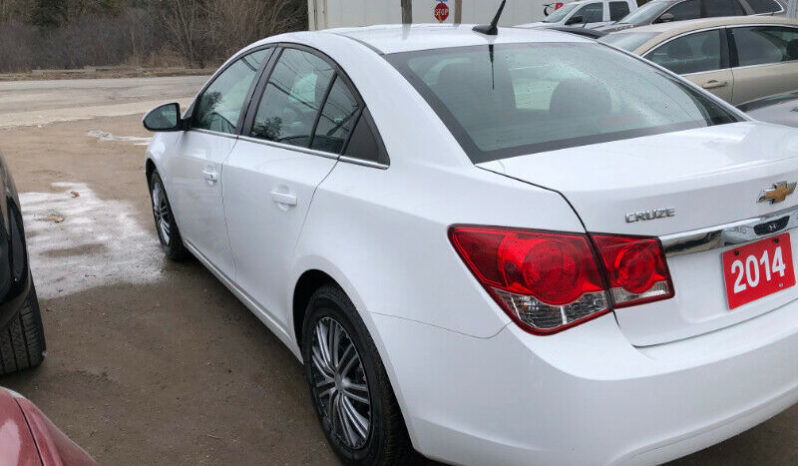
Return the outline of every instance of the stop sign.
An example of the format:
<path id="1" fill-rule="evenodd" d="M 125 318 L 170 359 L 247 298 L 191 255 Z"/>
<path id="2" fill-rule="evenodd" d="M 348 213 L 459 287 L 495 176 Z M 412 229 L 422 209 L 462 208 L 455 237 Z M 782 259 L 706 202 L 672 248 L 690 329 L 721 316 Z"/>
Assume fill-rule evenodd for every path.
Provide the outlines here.
<path id="1" fill-rule="evenodd" d="M 444 22 L 449 16 L 449 6 L 445 3 L 442 2 L 437 4 L 434 10 L 434 17 L 440 22 Z"/>

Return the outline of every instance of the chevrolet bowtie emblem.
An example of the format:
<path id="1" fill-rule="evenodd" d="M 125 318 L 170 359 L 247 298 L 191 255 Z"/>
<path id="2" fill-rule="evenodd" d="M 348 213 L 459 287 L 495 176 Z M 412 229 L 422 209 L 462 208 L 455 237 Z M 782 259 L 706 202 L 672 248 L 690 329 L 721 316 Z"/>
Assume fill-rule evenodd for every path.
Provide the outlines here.
<path id="1" fill-rule="evenodd" d="M 797 183 L 780 182 L 773 185 L 774 186 L 761 192 L 758 202 L 760 203 L 765 202 L 769 202 L 772 204 L 783 202 L 787 197 L 795 192 Z"/>

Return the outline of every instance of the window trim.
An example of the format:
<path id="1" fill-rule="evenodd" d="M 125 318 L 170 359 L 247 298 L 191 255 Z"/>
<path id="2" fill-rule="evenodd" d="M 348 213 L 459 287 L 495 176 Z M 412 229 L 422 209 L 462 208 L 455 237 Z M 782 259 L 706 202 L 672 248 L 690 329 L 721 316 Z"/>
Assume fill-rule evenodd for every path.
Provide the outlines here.
<path id="1" fill-rule="evenodd" d="M 277 42 L 269 45 L 275 47 L 275 51 L 264 66 L 248 103 L 242 124 L 238 129 L 238 137 L 249 142 L 257 143 L 317 156 L 353 163 L 357 160 L 362 165 L 385 169 L 390 166 L 390 156 L 388 155 L 388 164 L 386 165 L 343 155 L 351 139 L 353 131 L 349 133 L 347 140 L 338 154 L 309 148 L 312 143 L 321 113 L 331 90 L 337 79 L 341 78 L 359 106 L 359 110 L 355 124 L 362 118 L 367 106 L 362 96 L 348 75 L 338 63 L 323 52 L 307 45 L 293 42 Z M 325 97 L 314 124 L 309 147 L 296 146 L 247 136 L 251 130 L 260 103 L 269 80 L 279 59 L 286 49 L 294 49 L 309 53 L 327 62 L 334 69 L 334 75 L 325 93 Z M 383 140 L 378 128 L 372 127 L 373 132 L 379 143 L 384 147 Z"/>
<path id="2" fill-rule="evenodd" d="M 732 29 L 752 27 L 773 27 L 791 29 L 798 33 L 798 26 L 795 26 L 787 24 L 765 23 L 759 23 L 757 24 L 743 24 L 726 27 L 726 34 L 729 45 L 731 69 L 739 70 L 743 69 L 756 68 L 770 66 L 775 66 L 798 63 L 798 60 L 782 62 L 767 63 L 751 65 L 739 66 L 739 59 L 737 51 L 736 41 Z"/>
<path id="3" fill-rule="evenodd" d="M 194 99 L 184 114 L 184 119 L 187 119 L 189 124 L 187 132 L 197 132 L 227 137 L 236 137 L 241 134 L 241 129 L 247 112 L 251 102 L 252 95 L 257 86 L 260 77 L 274 56 L 277 49 L 274 44 L 265 44 L 265 45 L 243 51 L 237 54 L 228 60 L 224 66 L 220 67 L 203 86 Z M 203 128 L 197 128 L 190 126 L 193 124 L 197 103 L 208 89 L 220 76 L 241 59 L 256 52 L 271 49 L 271 52 L 261 65 L 252 82 L 245 98 L 244 104 L 241 109 L 234 133 L 229 133 L 211 130 Z"/>
<path id="4" fill-rule="evenodd" d="M 682 74 L 678 76 L 689 76 L 732 69 L 732 44 L 729 40 L 729 33 L 723 30 L 728 29 L 724 26 L 716 26 L 682 33 L 678 35 L 671 37 L 645 52 L 641 57 L 650 61 L 647 57 L 658 49 L 675 40 L 694 34 L 715 30 L 719 30 L 721 53 L 721 67 L 715 70 L 711 70 Z"/>

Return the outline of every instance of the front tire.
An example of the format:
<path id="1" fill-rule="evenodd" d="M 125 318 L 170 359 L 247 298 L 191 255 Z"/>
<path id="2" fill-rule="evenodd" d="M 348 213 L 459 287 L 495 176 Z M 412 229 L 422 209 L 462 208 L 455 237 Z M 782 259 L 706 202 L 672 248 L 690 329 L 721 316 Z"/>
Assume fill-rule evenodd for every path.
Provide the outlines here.
<path id="1" fill-rule="evenodd" d="M 172 260 L 179 261 L 186 259 L 190 254 L 185 247 L 168 199 L 164 185 L 157 171 L 153 171 L 149 184 L 155 225 L 159 240 L 166 257 Z"/>
<path id="2" fill-rule="evenodd" d="M 412 448 L 403 419 L 385 370 L 372 339 L 349 298 L 336 286 L 325 286 L 313 293 L 306 311 L 302 339 L 302 351 L 306 375 L 313 404 L 325 435 L 333 450 L 346 465 L 382 465 L 407 464 L 416 458 Z"/>
<path id="3" fill-rule="evenodd" d="M 0 331 L 0 376 L 36 367 L 42 363 L 46 355 L 46 344 L 40 310 L 34 284 L 32 282 L 30 290 L 21 310 L 9 323 L 6 329 Z"/>

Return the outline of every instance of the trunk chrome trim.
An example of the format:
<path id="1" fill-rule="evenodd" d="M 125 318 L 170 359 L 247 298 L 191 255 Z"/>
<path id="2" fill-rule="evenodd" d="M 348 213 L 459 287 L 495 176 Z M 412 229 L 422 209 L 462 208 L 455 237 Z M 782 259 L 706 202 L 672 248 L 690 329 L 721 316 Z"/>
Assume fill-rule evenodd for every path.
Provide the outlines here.
<path id="1" fill-rule="evenodd" d="M 742 244 L 798 228 L 798 205 L 790 208 L 771 214 L 698 230 L 663 236 L 659 237 L 667 257 L 672 257 L 723 248 L 729 246 Z"/>

